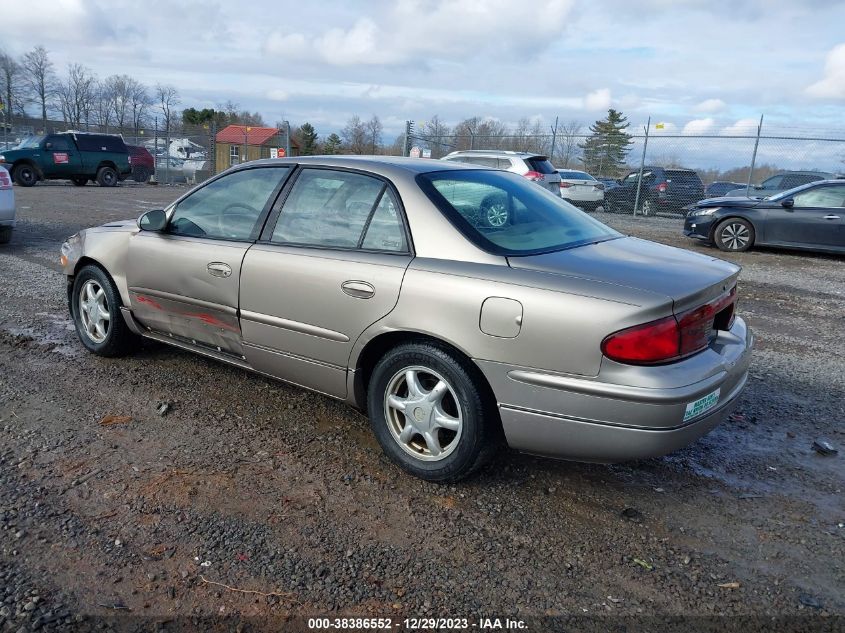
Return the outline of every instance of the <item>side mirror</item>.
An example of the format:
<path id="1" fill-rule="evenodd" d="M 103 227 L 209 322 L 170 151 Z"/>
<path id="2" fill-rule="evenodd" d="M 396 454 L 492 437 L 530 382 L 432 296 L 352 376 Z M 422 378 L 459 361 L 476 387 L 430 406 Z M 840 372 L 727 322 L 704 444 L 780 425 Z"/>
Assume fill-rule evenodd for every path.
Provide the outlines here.
<path id="1" fill-rule="evenodd" d="M 785 208 L 790 209 L 794 207 L 794 200 L 791 198 L 787 198 L 781 201 L 781 205 Z"/>
<path id="2" fill-rule="evenodd" d="M 47 142 L 46 144 L 45 142 L 44 148 L 48 150 L 53 148 L 53 143 L 51 142 Z"/>
<path id="3" fill-rule="evenodd" d="M 143 214 L 138 220 L 138 226 L 142 231 L 160 232 L 165 228 L 167 220 L 165 211 L 160 209 L 151 210 Z"/>

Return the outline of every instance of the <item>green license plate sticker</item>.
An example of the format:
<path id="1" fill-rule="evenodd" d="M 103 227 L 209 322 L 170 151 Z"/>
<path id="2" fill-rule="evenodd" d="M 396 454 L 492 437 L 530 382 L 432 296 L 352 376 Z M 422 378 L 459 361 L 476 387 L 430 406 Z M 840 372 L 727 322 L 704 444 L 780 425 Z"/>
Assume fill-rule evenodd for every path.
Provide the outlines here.
<path id="1" fill-rule="evenodd" d="M 693 418 L 698 416 L 714 407 L 718 404 L 720 393 L 720 388 L 698 399 L 687 404 L 683 420 L 685 422 Z"/>

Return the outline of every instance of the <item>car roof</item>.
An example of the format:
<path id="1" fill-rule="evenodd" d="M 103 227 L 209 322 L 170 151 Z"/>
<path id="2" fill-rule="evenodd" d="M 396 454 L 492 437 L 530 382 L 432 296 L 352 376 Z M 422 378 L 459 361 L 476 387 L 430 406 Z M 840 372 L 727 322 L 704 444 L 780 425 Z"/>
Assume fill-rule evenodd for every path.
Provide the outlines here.
<path id="1" fill-rule="evenodd" d="M 263 159 L 249 162 L 236 166 L 233 170 L 255 166 L 272 166 L 298 164 L 368 170 L 386 176 L 400 173 L 404 175 L 425 173 L 436 171 L 478 169 L 487 169 L 481 166 L 429 159 L 388 156 L 325 155 L 316 156 L 299 156 L 277 159 Z"/>

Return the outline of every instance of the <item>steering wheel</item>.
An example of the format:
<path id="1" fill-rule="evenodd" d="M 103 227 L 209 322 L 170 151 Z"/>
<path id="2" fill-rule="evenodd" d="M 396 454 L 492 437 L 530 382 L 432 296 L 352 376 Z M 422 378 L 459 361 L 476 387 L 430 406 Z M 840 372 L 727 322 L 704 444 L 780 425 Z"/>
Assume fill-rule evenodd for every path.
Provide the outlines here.
<path id="1" fill-rule="evenodd" d="M 231 230 L 231 226 L 232 222 L 236 217 L 241 216 L 245 218 L 246 222 L 253 224 L 258 212 L 248 204 L 236 202 L 226 206 L 218 213 L 216 218 L 218 235 L 222 236 L 235 238 L 242 237 Z M 229 231 L 225 230 L 228 223 Z M 243 210 L 239 214 L 237 210 Z"/>

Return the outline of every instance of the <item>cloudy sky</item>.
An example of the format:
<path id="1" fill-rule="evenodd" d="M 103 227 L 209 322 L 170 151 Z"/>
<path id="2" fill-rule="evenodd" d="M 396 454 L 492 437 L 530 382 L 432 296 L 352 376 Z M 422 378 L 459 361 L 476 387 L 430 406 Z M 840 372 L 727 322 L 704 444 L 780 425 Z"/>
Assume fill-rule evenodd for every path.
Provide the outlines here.
<path id="1" fill-rule="evenodd" d="M 231 99 L 247 109 L 260 111 L 269 123 L 286 117 L 295 125 L 308 120 L 324 135 L 341 127 L 350 114 L 381 116 L 388 142 L 401 131 L 405 119 L 425 120 L 436 114 L 450 124 L 472 115 L 490 116 L 512 124 L 524 116 L 534 119 L 592 122 L 609 107 L 620 108 L 638 126 L 650 115 L 672 132 L 727 133 L 748 130 L 764 112 L 768 125 L 786 130 L 821 132 L 845 130 L 845 2 L 814 0 L 531 0 L 438 0 L 298 1 L 132 0 L 29 0 L 5 4 L 0 15 L 0 47 L 18 55 L 38 43 L 46 46 L 60 72 L 72 61 L 88 65 L 100 76 L 125 72 L 147 83 L 165 82 L 178 86 L 184 106 L 211 107 Z"/>

